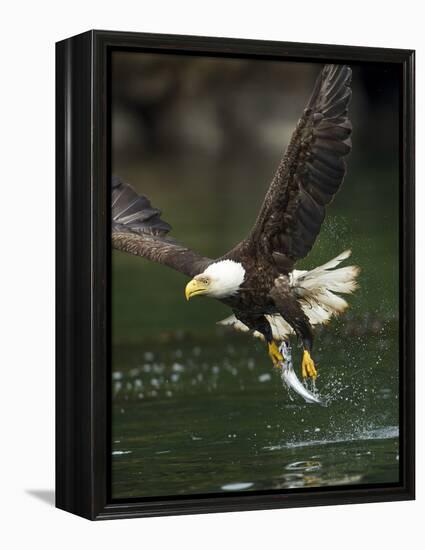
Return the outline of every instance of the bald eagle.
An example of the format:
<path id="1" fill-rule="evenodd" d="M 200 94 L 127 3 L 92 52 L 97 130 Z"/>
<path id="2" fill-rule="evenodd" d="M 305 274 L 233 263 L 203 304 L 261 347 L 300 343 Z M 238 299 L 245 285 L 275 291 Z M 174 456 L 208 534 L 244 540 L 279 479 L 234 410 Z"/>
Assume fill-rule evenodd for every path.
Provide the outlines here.
<path id="1" fill-rule="evenodd" d="M 233 314 L 221 323 L 240 330 L 249 331 L 265 340 L 273 365 L 280 366 L 284 363 L 278 344 L 292 333 L 298 337 L 303 347 L 301 376 L 316 378 L 317 372 L 312 355 L 314 325 L 327 322 L 331 317 L 344 311 L 349 305 L 339 294 L 354 292 L 358 267 L 351 266 L 335 269 L 341 262 L 349 257 L 351 251 L 346 251 L 327 263 L 310 271 L 294 270 L 296 262 L 306 256 L 313 246 L 325 216 L 325 209 L 339 189 L 346 172 L 345 158 L 350 151 L 352 126 L 348 117 L 348 107 L 351 97 L 351 69 L 342 65 L 325 65 L 318 77 L 310 99 L 294 131 L 288 146 L 267 192 L 255 223 L 246 238 L 221 257 L 213 259 L 200 255 L 169 237 L 170 225 L 161 219 L 161 212 L 152 206 L 147 198 L 137 194 L 131 186 L 114 177 L 112 181 L 112 246 L 116 249 L 152 260 L 173 268 L 191 278 L 184 290 L 187 300 L 197 296 L 213 297 L 231 308 Z"/>

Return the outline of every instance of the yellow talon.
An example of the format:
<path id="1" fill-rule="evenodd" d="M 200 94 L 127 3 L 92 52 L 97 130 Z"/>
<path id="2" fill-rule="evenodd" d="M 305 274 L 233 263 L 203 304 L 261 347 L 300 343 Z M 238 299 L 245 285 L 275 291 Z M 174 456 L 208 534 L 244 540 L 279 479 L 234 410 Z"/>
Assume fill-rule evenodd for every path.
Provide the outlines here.
<path id="1" fill-rule="evenodd" d="M 310 353 L 306 350 L 304 350 L 302 364 L 302 376 L 303 378 L 310 377 L 314 379 L 317 377 L 317 371 L 315 367 L 314 362 L 310 355 Z"/>
<path id="2" fill-rule="evenodd" d="M 283 356 L 282 356 L 277 345 L 273 340 L 272 342 L 268 344 L 268 348 L 269 354 L 273 363 L 275 367 L 280 368 L 281 364 L 284 360 Z"/>

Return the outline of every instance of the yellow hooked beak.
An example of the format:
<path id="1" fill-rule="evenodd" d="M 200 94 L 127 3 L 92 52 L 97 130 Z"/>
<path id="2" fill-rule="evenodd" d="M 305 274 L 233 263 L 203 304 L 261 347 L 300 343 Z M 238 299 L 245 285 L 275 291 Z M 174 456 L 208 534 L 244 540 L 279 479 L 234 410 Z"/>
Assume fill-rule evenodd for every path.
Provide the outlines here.
<path id="1" fill-rule="evenodd" d="M 193 296 L 206 294 L 208 290 L 208 286 L 206 283 L 196 279 L 193 279 L 186 285 L 185 290 L 185 295 L 187 300 L 188 300 Z"/>

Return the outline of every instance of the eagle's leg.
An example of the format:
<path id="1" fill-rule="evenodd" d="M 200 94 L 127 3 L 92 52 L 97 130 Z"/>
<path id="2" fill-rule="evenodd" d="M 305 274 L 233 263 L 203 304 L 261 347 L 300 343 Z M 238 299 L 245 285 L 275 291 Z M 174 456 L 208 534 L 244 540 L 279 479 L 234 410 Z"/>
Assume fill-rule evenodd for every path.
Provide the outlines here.
<path id="1" fill-rule="evenodd" d="M 302 369 L 302 377 L 305 378 L 310 377 L 314 379 L 317 377 L 317 372 L 314 361 L 311 356 L 311 347 L 309 350 L 303 340 L 304 352 L 303 350 Z"/>
<path id="2" fill-rule="evenodd" d="M 301 369 L 303 378 L 311 377 L 314 380 L 317 376 L 317 372 L 314 361 L 311 356 L 312 349 L 313 345 L 313 337 L 311 327 L 309 322 L 302 322 L 292 326 L 294 329 L 298 337 L 302 340 L 303 348 L 303 355 Z"/>
<path id="3" fill-rule="evenodd" d="M 313 344 L 313 334 L 311 325 L 307 317 L 298 301 L 294 296 L 290 294 L 290 289 L 288 288 L 286 279 L 279 278 L 275 282 L 275 287 L 270 293 L 278 310 L 287 323 L 291 326 L 297 336 L 301 339 L 303 346 L 303 355 L 301 369 L 303 379 L 309 377 L 315 379 L 317 376 L 317 371 L 311 355 Z"/>
<path id="4" fill-rule="evenodd" d="M 274 366 L 277 368 L 281 368 L 284 361 L 284 357 L 283 356 L 279 351 L 279 347 L 273 339 L 272 340 L 267 342 L 268 344 L 268 349 L 269 355 L 272 361 Z"/>
<path id="5" fill-rule="evenodd" d="M 277 368 L 281 368 L 284 362 L 284 358 L 280 351 L 278 345 L 273 338 L 271 326 L 265 316 L 246 316 L 239 312 L 235 312 L 235 316 L 251 330 L 260 332 L 264 337 L 268 347 L 268 352 L 273 364 Z"/>

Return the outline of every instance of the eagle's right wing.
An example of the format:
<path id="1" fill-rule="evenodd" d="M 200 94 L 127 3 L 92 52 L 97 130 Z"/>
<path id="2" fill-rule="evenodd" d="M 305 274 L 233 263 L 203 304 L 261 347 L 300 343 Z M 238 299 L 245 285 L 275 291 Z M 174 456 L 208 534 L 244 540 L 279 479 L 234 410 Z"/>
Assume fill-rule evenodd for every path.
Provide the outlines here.
<path id="1" fill-rule="evenodd" d="M 161 212 L 152 206 L 147 198 L 139 194 L 129 185 L 123 182 L 118 178 L 112 177 L 112 247 L 131 254 L 144 257 L 172 268 L 191 277 L 203 272 L 213 260 L 199 255 L 188 248 L 168 237 L 171 226 L 160 218 Z"/>

